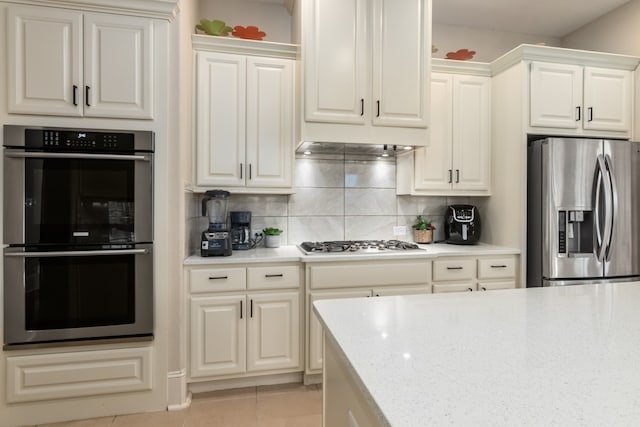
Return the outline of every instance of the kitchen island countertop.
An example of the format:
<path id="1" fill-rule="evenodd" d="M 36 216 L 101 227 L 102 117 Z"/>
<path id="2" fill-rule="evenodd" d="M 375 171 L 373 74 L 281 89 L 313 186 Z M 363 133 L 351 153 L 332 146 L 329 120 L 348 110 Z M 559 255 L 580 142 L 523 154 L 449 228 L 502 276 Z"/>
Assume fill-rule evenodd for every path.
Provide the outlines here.
<path id="1" fill-rule="evenodd" d="M 521 252 L 517 249 L 486 244 L 466 245 L 454 245 L 443 243 L 436 243 L 432 244 L 419 244 L 420 250 L 395 251 L 348 253 L 331 253 L 305 254 L 296 245 L 288 245 L 277 248 L 267 248 L 261 247 L 254 249 L 241 251 L 235 250 L 231 256 L 223 257 L 202 257 L 198 255 L 192 255 L 185 259 L 184 265 L 207 265 L 240 264 L 267 262 L 319 262 L 352 261 L 389 259 L 430 259 L 445 256 L 517 255 Z"/>
<path id="2" fill-rule="evenodd" d="M 337 352 L 382 425 L 401 426 L 450 425 L 499 426 L 565 426 L 640 425 L 640 282 L 623 283 L 460 293 L 316 301 L 313 306 L 328 334 L 328 339 Z"/>

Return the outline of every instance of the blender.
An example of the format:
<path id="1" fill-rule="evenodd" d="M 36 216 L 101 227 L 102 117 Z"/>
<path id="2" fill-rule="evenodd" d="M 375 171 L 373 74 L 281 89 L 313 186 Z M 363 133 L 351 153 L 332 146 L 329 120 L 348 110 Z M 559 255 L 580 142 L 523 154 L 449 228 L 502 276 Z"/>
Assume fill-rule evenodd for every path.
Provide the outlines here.
<path id="1" fill-rule="evenodd" d="M 230 230 L 227 217 L 227 204 L 230 193 L 222 190 L 210 190 L 205 192 L 202 202 L 202 216 L 208 216 L 209 222 L 208 229 L 202 233 L 201 246 L 201 256 L 205 257 L 212 256 L 228 256 L 232 254 L 232 242 Z"/>

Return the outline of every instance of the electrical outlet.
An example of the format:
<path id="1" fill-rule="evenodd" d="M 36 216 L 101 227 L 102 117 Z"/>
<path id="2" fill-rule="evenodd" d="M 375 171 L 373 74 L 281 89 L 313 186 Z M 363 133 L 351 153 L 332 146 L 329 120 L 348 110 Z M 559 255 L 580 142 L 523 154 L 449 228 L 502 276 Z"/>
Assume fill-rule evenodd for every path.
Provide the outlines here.
<path id="1" fill-rule="evenodd" d="M 262 229 L 255 229 L 251 231 L 251 238 L 255 238 L 262 235 L 263 234 Z"/>
<path id="2" fill-rule="evenodd" d="M 403 236 L 407 234 L 406 226 L 394 226 L 393 228 L 393 232 L 394 236 Z"/>

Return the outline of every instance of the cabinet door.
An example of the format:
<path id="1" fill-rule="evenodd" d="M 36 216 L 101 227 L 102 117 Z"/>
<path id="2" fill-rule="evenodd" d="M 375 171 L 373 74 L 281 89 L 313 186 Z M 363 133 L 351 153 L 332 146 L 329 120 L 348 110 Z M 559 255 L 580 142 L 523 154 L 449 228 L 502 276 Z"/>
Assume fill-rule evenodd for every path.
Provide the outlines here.
<path id="1" fill-rule="evenodd" d="M 404 286 L 396 287 L 374 288 L 372 291 L 372 296 L 377 297 L 384 296 L 407 295 L 411 295 L 424 294 L 431 293 L 431 287 L 425 284 L 424 286 L 414 286 L 410 287 Z"/>
<path id="2" fill-rule="evenodd" d="M 8 112 L 13 113 L 76 116 L 82 116 L 82 104 L 80 96 L 82 85 L 82 15 L 73 11 L 34 7 L 8 7 L 7 15 L 8 83 Z"/>
<path id="3" fill-rule="evenodd" d="M 374 125 L 426 128 L 428 123 L 430 65 L 431 51 L 431 33 L 430 29 L 431 13 L 429 0 L 374 0 L 372 10 L 373 21 L 371 26 L 373 75 L 371 114 Z"/>
<path id="4" fill-rule="evenodd" d="M 246 61 L 245 56 L 221 53 L 199 52 L 196 57 L 196 181 L 199 186 L 223 186 L 227 187 L 244 186 L 246 173 L 245 156 L 246 94 Z"/>
<path id="5" fill-rule="evenodd" d="M 191 298 L 190 308 L 191 318 L 190 349 L 190 371 L 191 377 L 197 377 L 239 373 L 245 372 L 246 360 L 246 318 L 247 314 L 245 296 L 201 297 Z"/>
<path id="6" fill-rule="evenodd" d="M 289 292 L 276 294 L 254 295 L 249 296 L 249 311 L 247 355 L 247 371 L 259 371 L 292 368 L 298 368 L 300 364 L 300 313 L 299 306 L 300 292 Z"/>
<path id="7" fill-rule="evenodd" d="M 477 286 L 479 291 L 497 290 L 502 289 L 514 289 L 516 286 L 515 280 L 508 281 L 488 282 L 480 282 Z"/>
<path id="8" fill-rule="evenodd" d="M 308 318 L 308 337 L 307 372 L 322 370 L 323 365 L 323 329 L 313 310 L 313 302 L 322 299 L 339 299 L 344 298 L 367 297 L 371 296 L 371 291 L 367 289 L 338 292 L 330 292 L 314 293 L 309 295 Z"/>
<path id="9" fill-rule="evenodd" d="M 292 187 L 294 130 L 294 62 L 290 60 L 265 58 L 249 58 L 247 60 L 247 95 L 246 150 L 248 168 L 246 182 L 248 187 Z"/>
<path id="10" fill-rule="evenodd" d="M 458 283 L 436 284 L 434 282 L 432 292 L 435 293 L 460 292 L 469 292 L 475 290 L 475 285 L 471 282 L 466 283 Z"/>
<path id="11" fill-rule="evenodd" d="M 415 176 L 415 189 L 420 190 L 451 190 L 452 170 L 451 164 L 452 154 L 452 132 L 453 126 L 452 117 L 453 107 L 452 92 L 453 76 L 449 74 L 437 73 L 432 73 L 431 80 L 431 125 L 429 131 L 429 146 L 416 151 L 414 155 L 415 166 L 414 170 Z"/>
<path id="12" fill-rule="evenodd" d="M 453 79 L 453 151 L 452 155 L 453 177 L 453 189 L 460 190 L 488 190 L 490 182 L 491 117 L 491 81 L 490 77 L 455 75 Z"/>
<path id="13" fill-rule="evenodd" d="M 123 16 L 115 16 L 103 14 L 84 14 L 84 73 L 85 78 L 84 97 L 84 116 L 152 119 L 153 115 L 153 65 L 152 61 L 153 23 L 151 19 Z"/>
<path id="14" fill-rule="evenodd" d="M 530 77 L 530 114 L 531 126 L 535 126 L 570 129 L 578 129 L 583 114 L 582 107 L 582 66 L 537 62 L 532 62 Z"/>
<path id="15" fill-rule="evenodd" d="M 632 95 L 631 80 L 632 75 L 630 71 L 585 67 L 584 72 L 584 110 L 583 125 L 584 129 L 629 132 L 631 128 Z"/>
<path id="16" fill-rule="evenodd" d="M 305 120 L 315 122 L 363 124 L 370 109 L 371 99 L 366 97 L 370 87 L 368 60 L 370 49 L 367 39 L 367 0 L 309 0 L 305 5 L 305 27 L 304 77 Z"/>

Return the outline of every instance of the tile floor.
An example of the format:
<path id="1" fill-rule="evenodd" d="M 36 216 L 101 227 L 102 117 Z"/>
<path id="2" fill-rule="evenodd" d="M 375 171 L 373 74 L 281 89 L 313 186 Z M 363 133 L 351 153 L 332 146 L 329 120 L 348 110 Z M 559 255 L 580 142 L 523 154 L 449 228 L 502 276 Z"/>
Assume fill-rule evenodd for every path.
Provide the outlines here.
<path id="1" fill-rule="evenodd" d="M 140 427 L 144 426 L 163 427 L 199 427 L 203 426 L 218 427 L 320 427 L 322 423 L 322 394 L 320 385 L 287 384 L 276 386 L 263 386 L 198 394 L 194 396 L 190 407 L 181 411 L 144 413 L 128 415 L 122 415 L 59 423 L 39 425 L 49 427 Z"/>

